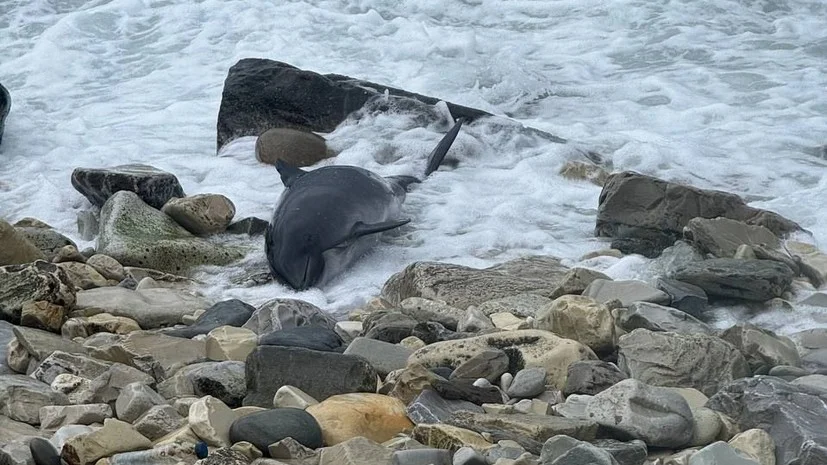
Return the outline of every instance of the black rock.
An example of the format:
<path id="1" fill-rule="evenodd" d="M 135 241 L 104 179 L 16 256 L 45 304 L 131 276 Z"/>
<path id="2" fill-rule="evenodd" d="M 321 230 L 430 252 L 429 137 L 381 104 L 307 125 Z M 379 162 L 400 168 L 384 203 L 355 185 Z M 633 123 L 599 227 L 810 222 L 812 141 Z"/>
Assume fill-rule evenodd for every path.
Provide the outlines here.
<path id="1" fill-rule="evenodd" d="M 718 258 L 689 263 L 680 266 L 670 273 L 672 278 L 692 284 L 702 288 L 710 296 L 741 299 L 756 301 L 765 301 L 782 295 L 789 287 L 792 281 L 793 273 L 791 269 L 783 263 L 767 260 Z"/>
<path id="2" fill-rule="evenodd" d="M 292 438 L 306 447 L 314 449 L 322 447 L 322 434 L 321 429 L 316 419 L 304 410 L 293 408 L 275 408 L 250 414 L 239 418 L 232 423 L 229 434 L 231 443 L 246 441 L 254 445 L 267 456 L 269 456 L 268 446 L 288 437 Z"/>
<path id="3" fill-rule="evenodd" d="M 60 465 L 61 461 L 60 454 L 52 443 L 45 439 L 38 437 L 33 437 L 29 443 L 29 448 L 35 465 Z"/>
<path id="4" fill-rule="evenodd" d="M 742 431 L 753 428 L 765 429 L 773 439 L 776 445 L 776 462 L 780 464 L 797 463 L 792 461 L 798 456 L 813 457 L 807 461 L 796 462 L 802 465 L 812 465 L 826 463 L 817 461 L 827 449 L 827 391 L 812 387 L 792 384 L 778 378 L 769 376 L 758 376 L 736 380 L 726 386 L 709 399 L 705 407 L 727 414 Z"/>
<path id="5" fill-rule="evenodd" d="M 238 299 L 232 299 L 226 301 L 218 302 L 206 310 L 191 326 L 163 331 L 164 334 L 177 337 L 187 338 L 191 338 L 197 335 L 206 334 L 218 327 L 227 325 L 228 326 L 240 327 L 249 320 L 256 308 Z"/>
<path id="6" fill-rule="evenodd" d="M 645 443 L 640 440 L 634 440 L 627 442 L 610 439 L 599 439 L 592 441 L 593 445 L 610 453 L 618 463 L 620 465 L 643 465 L 646 461 L 648 453 L 648 449 Z"/>
<path id="7" fill-rule="evenodd" d="M 389 312 L 379 311 L 367 316 L 363 321 L 363 331 L 366 337 L 392 343 L 398 343 L 407 337 L 411 336 L 414 328 L 419 323 L 410 316 L 397 312 Z"/>
<path id="8" fill-rule="evenodd" d="M 422 423 L 427 424 L 442 423 L 447 421 L 455 411 L 470 411 L 480 413 L 484 413 L 483 408 L 476 404 L 462 400 L 446 400 L 433 390 L 429 389 L 425 389 L 407 406 L 407 414 L 413 423 L 418 424 Z"/>
<path id="9" fill-rule="evenodd" d="M 102 169 L 86 168 L 77 168 L 72 172 L 71 181 L 73 187 L 86 197 L 93 204 L 100 207 L 114 194 L 119 191 L 130 191 L 135 193 L 145 202 L 155 208 L 160 210 L 167 201 L 174 197 L 183 198 L 185 194 L 177 178 L 172 174 L 147 165 L 131 164 Z"/>
<path id="10" fill-rule="evenodd" d="M 624 254 L 628 255 L 633 254 L 638 254 L 648 258 L 656 258 L 667 248 L 673 245 L 677 239 L 678 235 L 657 231 L 659 232 L 648 232 L 645 237 L 626 237 L 616 238 L 611 241 L 610 247 L 618 250 Z"/>
<path id="11" fill-rule="evenodd" d="M 510 362 L 508 355 L 503 351 L 495 349 L 489 349 L 476 354 L 466 361 L 460 364 L 450 375 L 450 379 L 468 379 L 475 380 L 479 378 L 485 378 L 490 382 L 495 383 L 499 380 L 500 376 L 508 370 Z"/>
<path id="12" fill-rule="evenodd" d="M 604 361 L 596 360 L 586 360 L 584 361 L 576 361 L 570 364 L 567 371 L 567 377 L 563 392 L 566 397 L 572 394 L 595 395 L 627 378 L 627 376 L 615 365 Z"/>
<path id="13" fill-rule="evenodd" d="M 210 395 L 220 400 L 232 408 L 240 407 L 246 394 L 246 374 L 244 362 L 236 361 L 223 361 L 219 362 L 203 362 L 187 366 L 188 373 L 187 378 L 192 383 L 194 394 L 199 397 Z"/>
<path id="14" fill-rule="evenodd" d="M 438 366 L 428 369 L 433 373 L 445 379 L 450 379 L 453 372 L 453 368 L 446 366 Z"/>
<path id="15" fill-rule="evenodd" d="M 6 118 L 10 111 L 11 107 L 11 97 L 9 93 L 5 87 L 0 83 L 0 143 L 2 142 L 2 138 L 4 131 L 4 126 Z"/>
<path id="16" fill-rule="evenodd" d="M 245 366 L 247 393 L 243 404 L 270 408 L 276 391 L 284 385 L 293 385 L 320 401 L 333 395 L 354 392 L 376 392 L 377 382 L 377 374 L 373 367 L 364 358 L 330 352 L 317 351 L 300 348 L 263 345 L 256 348 L 247 358 Z"/>
<path id="17" fill-rule="evenodd" d="M 672 300 L 670 306 L 683 311 L 697 318 L 699 318 L 708 305 L 708 298 L 705 291 L 701 288 L 695 285 L 672 279 L 663 278 L 657 280 L 656 287 L 660 290 L 669 294 Z"/>
<path id="18" fill-rule="evenodd" d="M 473 385 L 473 380 L 464 380 L 462 379 L 449 381 L 437 378 L 432 381 L 433 388 L 446 400 L 464 400 L 479 405 L 486 403 L 503 403 L 503 398 L 502 393 L 496 386 L 484 387 L 478 387 Z"/>
<path id="19" fill-rule="evenodd" d="M 247 217 L 229 225 L 225 232 L 233 234 L 246 234 L 250 236 L 255 236 L 264 234 L 269 224 L 268 221 L 255 217 Z"/>
<path id="20" fill-rule="evenodd" d="M 321 351 L 340 352 L 344 350 L 343 341 L 339 335 L 331 329 L 323 327 L 313 326 L 302 326 L 293 328 L 287 328 L 280 330 L 271 332 L 260 337 L 258 343 L 260 345 L 268 345 L 288 347 L 297 347 Z"/>

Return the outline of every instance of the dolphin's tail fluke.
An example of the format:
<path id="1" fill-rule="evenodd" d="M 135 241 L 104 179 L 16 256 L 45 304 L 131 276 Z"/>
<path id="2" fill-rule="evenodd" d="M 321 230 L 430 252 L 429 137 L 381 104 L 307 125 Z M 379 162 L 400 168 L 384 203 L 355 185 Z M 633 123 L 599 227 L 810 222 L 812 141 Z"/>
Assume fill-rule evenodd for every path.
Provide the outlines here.
<path id="1" fill-rule="evenodd" d="M 428 164 L 425 173 L 426 177 L 438 169 L 444 158 L 459 132 L 462 123 L 462 119 L 459 119 L 455 124 L 436 146 L 429 156 Z"/>

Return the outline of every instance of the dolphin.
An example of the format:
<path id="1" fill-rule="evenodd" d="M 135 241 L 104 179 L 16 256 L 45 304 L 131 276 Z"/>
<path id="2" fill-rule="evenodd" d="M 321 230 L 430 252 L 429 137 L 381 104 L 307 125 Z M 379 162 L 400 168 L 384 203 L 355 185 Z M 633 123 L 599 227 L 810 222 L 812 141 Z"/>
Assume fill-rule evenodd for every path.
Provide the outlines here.
<path id="1" fill-rule="evenodd" d="M 458 120 L 430 154 L 424 177 L 404 176 L 382 177 L 371 171 L 355 166 L 328 166 L 306 171 L 278 159 L 276 166 L 285 189 L 280 197 L 265 233 L 265 251 L 272 275 L 297 290 L 303 290 L 326 283 L 346 269 L 370 250 L 378 241 L 379 233 L 407 224 L 411 219 L 399 217 L 408 186 L 421 182 L 439 167 L 461 128 L 462 121 Z"/>

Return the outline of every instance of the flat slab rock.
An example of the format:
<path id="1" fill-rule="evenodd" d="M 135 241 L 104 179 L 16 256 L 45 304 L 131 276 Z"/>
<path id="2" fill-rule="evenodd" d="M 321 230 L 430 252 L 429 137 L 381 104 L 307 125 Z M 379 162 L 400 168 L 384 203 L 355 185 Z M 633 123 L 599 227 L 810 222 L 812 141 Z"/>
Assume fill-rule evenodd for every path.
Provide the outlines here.
<path id="1" fill-rule="evenodd" d="M 71 175 L 71 184 L 94 205 L 101 208 L 109 198 L 117 192 L 122 191 L 134 192 L 142 200 L 154 208 L 161 209 L 166 202 L 174 197 L 183 198 L 185 194 L 176 176 L 170 173 L 148 165 L 136 164 L 130 164 L 104 168 L 76 168 Z"/>
<path id="2" fill-rule="evenodd" d="M 199 310 L 204 310 L 210 308 L 210 303 L 205 299 L 180 290 L 169 288 L 151 288 L 139 290 L 132 290 L 116 286 L 91 289 L 78 292 L 74 315 L 89 316 L 101 313 L 106 313 L 116 316 L 129 318 L 135 321 L 144 329 L 152 329 L 180 324 L 184 316 L 192 314 Z"/>
<path id="3" fill-rule="evenodd" d="M 518 294 L 531 293 L 547 297 L 551 296 L 562 281 L 569 269 L 560 263 L 559 259 L 549 256 L 530 256 L 513 260 L 488 268 L 480 269 L 438 262 L 415 262 L 391 277 L 385 284 L 382 291 L 382 297 L 395 305 L 410 297 L 421 297 L 433 300 L 441 300 L 454 307 L 462 309 L 488 301 Z"/>
<path id="4" fill-rule="evenodd" d="M 765 301 L 782 295 L 790 286 L 793 276 L 793 271 L 783 263 L 769 260 L 719 258 L 683 264 L 670 273 L 669 277 L 701 287 L 708 295 L 726 298 L 732 298 L 756 301 Z"/>

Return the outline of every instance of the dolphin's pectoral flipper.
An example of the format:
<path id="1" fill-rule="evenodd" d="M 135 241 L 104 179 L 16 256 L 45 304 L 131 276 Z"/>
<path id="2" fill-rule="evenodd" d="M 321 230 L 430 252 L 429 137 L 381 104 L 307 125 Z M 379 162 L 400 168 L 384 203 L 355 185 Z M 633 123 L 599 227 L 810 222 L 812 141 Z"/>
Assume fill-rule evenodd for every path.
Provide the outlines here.
<path id="1" fill-rule="evenodd" d="M 285 187 L 290 187 L 295 180 L 304 175 L 308 173 L 307 172 L 297 167 L 291 165 L 281 159 L 278 159 L 275 166 L 280 175 L 282 182 Z"/>
<path id="2" fill-rule="evenodd" d="M 342 238 L 334 244 L 328 247 L 329 248 L 337 247 L 338 246 L 349 241 L 371 234 L 379 233 L 402 226 L 410 222 L 412 219 L 407 219 L 391 220 L 375 223 L 366 223 L 359 221 L 354 224 L 347 236 Z"/>
<path id="3" fill-rule="evenodd" d="M 426 177 L 438 169 L 448 151 L 455 139 L 459 131 L 462 124 L 462 119 L 459 119 L 449 131 L 440 141 L 429 156 L 428 164 L 425 174 Z"/>

